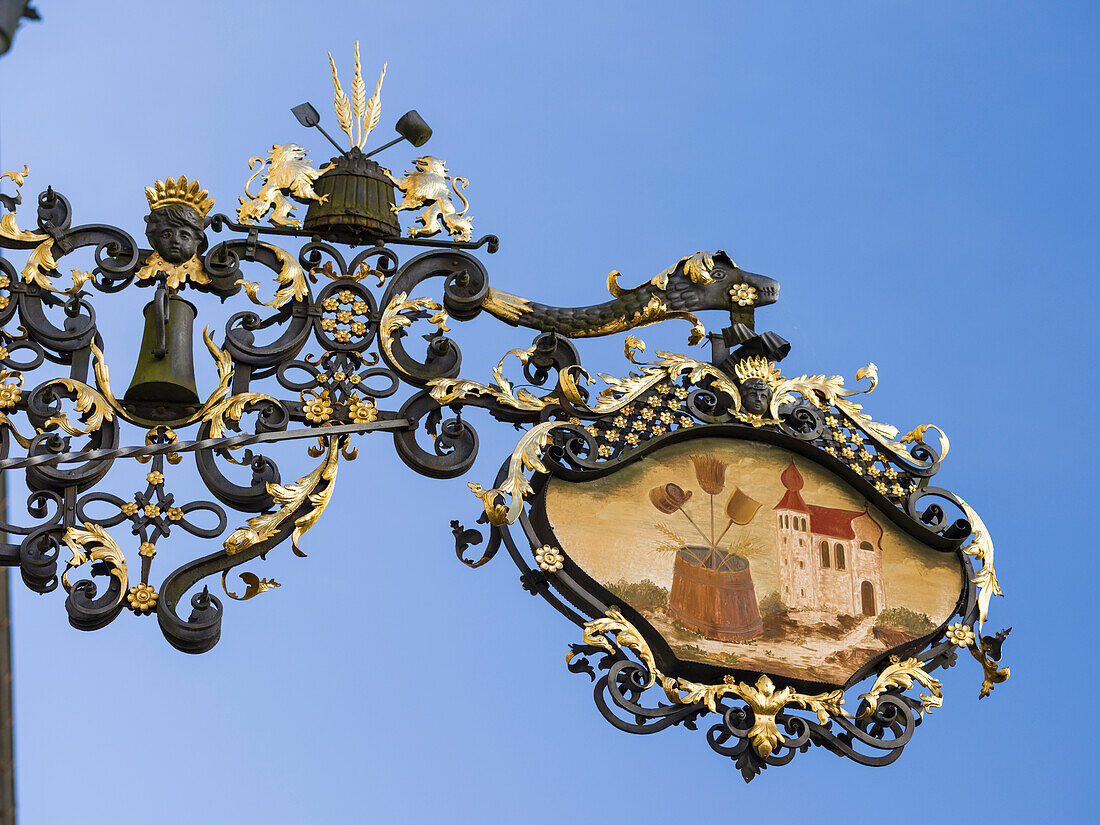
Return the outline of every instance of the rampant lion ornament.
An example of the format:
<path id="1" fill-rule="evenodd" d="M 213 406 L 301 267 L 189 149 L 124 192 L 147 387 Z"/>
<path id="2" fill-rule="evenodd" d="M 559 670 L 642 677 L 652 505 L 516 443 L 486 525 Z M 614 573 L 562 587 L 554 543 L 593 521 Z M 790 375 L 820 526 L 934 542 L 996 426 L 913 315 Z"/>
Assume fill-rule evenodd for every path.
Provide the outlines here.
<path id="1" fill-rule="evenodd" d="M 405 177 L 398 179 L 387 169 L 381 170 L 405 196 L 402 202 L 392 207 L 394 213 L 428 206 L 416 219 L 421 226 L 409 228 L 408 235 L 413 238 L 433 236 L 440 233 L 444 226 L 450 235 L 461 241 L 468 242 L 472 236 L 472 218 L 466 214 L 468 210 L 468 202 L 458 187 L 465 189 L 469 182 L 466 178 L 459 176 L 452 178 L 447 173 L 445 161 L 432 156 L 424 156 L 413 160 L 414 170 L 406 170 Z M 452 183 L 453 191 L 463 203 L 463 210 L 458 213 L 450 199 L 451 191 L 446 184 L 449 179 Z"/>
<path id="2" fill-rule="evenodd" d="M 274 225 L 301 228 L 302 220 L 290 216 L 297 206 L 288 199 L 288 195 L 304 203 L 311 201 L 324 204 L 328 199 L 328 195 L 319 195 L 314 191 L 313 182 L 332 167 L 330 163 L 318 168 L 311 166 L 307 160 L 307 150 L 295 143 L 273 145 L 266 160 L 256 155 L 249 160 L 249 168 L 255 170 L 245 185 L 245 195 L 239 198 L 240 205 L 237 211 L 238 223 L 253 224 L 262 219 L 271 210 L 270 222 Z M 248 187 L 263 173 L 263 183 L 257 194 L 252 194 Z"/>

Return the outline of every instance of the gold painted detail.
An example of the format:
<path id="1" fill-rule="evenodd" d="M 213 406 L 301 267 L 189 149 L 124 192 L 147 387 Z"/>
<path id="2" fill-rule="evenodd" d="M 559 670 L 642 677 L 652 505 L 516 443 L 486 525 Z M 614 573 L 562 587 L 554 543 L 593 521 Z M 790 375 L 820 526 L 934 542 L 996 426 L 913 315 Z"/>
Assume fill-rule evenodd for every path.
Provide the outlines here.
<path id="1" fill-rule="evenodd" d="M 139 583 L 129 589 L 126 598 L 131 609 L 138 615 L 150 613 L 155 609 L 159 595 L 152 586 L 145 583 Z"/>
<path id="2" fill-rule="evenodd" d="M 502 357 L 493 370 L 494 385 L 486 385 L 463 379 L 436 379 L 430 382 L 431 389 L 430 396 L 441 404 L 446 404 L 472 397 L 488 397 L 503 405 L 522 411 L 538 411 L 550 404 L 558 403 L 554 396 L 539 397 L 524 389 L 514 390 L 512 385 L 503 375 L 505 360 L 510 356 L 514 356 L 524 365 L 528 364 L 537 347 L 533 345 L 526 350 L 516 349 L 511 350 Z"/>
<path id="3" fill-rule="evenodd" d="M 367 101 L 361 69 L 359 41 L 355 40 L 355 63 L 352 89 L 353 99 L 349 100 L 340 83 L 335 63 L 330 52 L 328 54 L 334 88 L 334 102 L 336 115 L 342 129 L 349 139 L 351 148 L 362 148 L 371 131 L 378 125 L 381 112 L 380 94 L 388 63 L 384 63 L 374 94 Z"/>
<path id="4" fill-rule="evenodd" d="M 522 436 L 511 456 L 505 481 L 497 488 L 486 490 L 479 484 L 470 482 L 468 486 L 475 495 L 482 499 L 487 518 L 491 524 L 498 526 L 514 523 L 521 513 L 525 496 L 534 491 L 525 473 L 530 471 L 543 473 L 547 471 L 541 457 L 551 439 L 550 430 L 568 425 L 564 422 L 550 421 L 535 425 Z M 499 501 L 506 497 L 510 500 L 506 506 Z"/>
<path id="5" fill-rule="evenodd" d="M 869 379 L 869 384 L 866 389 L 860 390 L 845 388 L 842 376 L 804 375 L 784 380 L 776 369 L 772 379 L 766 379 L 772 392 L 770 411 L 772 419 L 776 421 L 780 405 L 795 402 L 795 392 L 820 409 L 835 408 L 870 436 L 877 444 L 908 462 L 920 467 L 930 467 L 932 462 L 923 462 L 914 458 L 903 444 L 923 442 L 923 436 L 928 429 L 934 429 L 939 435 L 939 459 L 945 458 L 949 450 L 949 442 L 945 433 L 936 425 L 924 424 L 916 428 L 901 439 L 897 439 L 898 429 L 890 425 L 873 421 L 859 403 L 849 400 L 852 396 L 869 393 L 874 390 L 878 383 L 877 366 L 873 363 L 869 363 L 856 372 L 856 380 Z"/>
<path id="6" fill-rule="evenodd" d="M 617 655 L 617 648 L 628 649 L 638 657 L 649 673 L 644 689 L 659 683 L 670 701 L 684 705 L 702 704 L 711 712 L 717 712 L 717 701 L 725 696 L 735 696 L 749 705 L 754 715 L 754 724 L 749 733 L 750 742 L 762 757 L 770 756 L 784 741 L 776 723 L 776 715 L 787 706 L 797 706 L 816 712 L 820 724 L 826 725 L 831 717 L 851 717 L 843 708 L 843 690 L 813 695 L 800 694 L 791 688 L 777 689 L 767 674 L 761 674 L 754 686 L 727 676 L 721 685 L 703 685 L 684 679 L 665 676 L 657 667 L 651 650 L 638 630 L 623 617 L 620 609 L 613 605 L 603 617 L 585 623 L 582 642 Z M 614 643 L 609 637 L 615 635 Z"/>
<path id="7" fill-rule="evenodd" d="M 202 285 L 210 284 L 210 277 L 204 268 L 201 260 L 196 256 L 180 264 L 173 264 L 163 259 L 158 252 L 153 251 L 136 274 L 136 278 L 140 280 L 155 280 L 160 272 L 164 272 L 166 276 L 165 286 L 170 290 L 177 290 L 187 283 Z M 76 280 L 76 273 L 74 269 L 74 284 Z"/>
<path id="8" fill-rule="evenodd" d="M 1003 596 L 994 567 L 994 549 L 988 529 L 980 517 L 968 503 L 959 498 L 960 505 L 971 525 L 972 533 L 970 541 L 962 548 L 962 552 L 973 557 L 977 561 L 982 562 L 982 567 L 971 580 L 978 588 L 977 600 L 979 611 L 977 627 L 979 634 L 987 618 L 991 599 L 993 595 Z"/>
<path id="9" fill-rule="evenodd" d="M 275 308 L 281 307 L 292 300 L 304 300 L 308 294 L 308 277 L 293 255 L 282 249 L 271 244 L 262 243 L 258 245 L 268 248 L 275 254 L 282 267 L 275 280 L 281 286 L 270 301 L 264 302 L 258 297 L 259 283 L 242 280 L 235 282 L 241 285 L 250 300 L 259 305 Z"/>
<path id="10" fill-rule="evenodd" d="M 881 671 L 869 691 L 859 697 L 867 702 L 866 706 L 860 715 L 868 718 L 877 708 L 879 695 L 892 688 L 910 689 L 916 681 L 930 692 L 920 695 L 922 713 L 931 712 L 933 708 L 942 706 L 943 699 L 941 682 L 933 677 L 924 670 L 921 662 L 915 658 L 900 659 L 895 655 L 890 655 L 890 665 Z"/>
<path id="11" fill-rule="evenodd" d="M 279 509 L 250 518 L 245 525 L 236 530 L 222 543 L 228 555 L 237 555 L 272 537 L 299 508 L 308 503 L 309 509 L 295 520 L 292 535 L 292 545 L 295 555 L 305 556 L 298 546 L 299 538 L 315 524 L 326 508 L 335 488 L 335 481 L 341 449 L 341 438 L 330 438 L 324 449 L 324 459 L 312 472 L 290 485 L 268 483 L 267 488 Z"/>
<path id="12" fill-rule="evenodd" d="M 522 316 L 531 312 L 531 303 L 528 299 L 517 296 L 489 287 L 485 299 L 482 303 L 482 308 L 491 314 L 506 321 L 515 322 Z"/>
<path id="13" fill-rule="evenodd" d="M 393 342 L 398 331 L 411 325 L 415 319 L 409 316 L 430 312 L 429 322 L 435 324 L 441 333 L 449 330 L 446 324 L 447 314 L 440 304 L 427 298 L 407 299 L 407 293 L 403 292 L 395 296 L 383 311 L 380 321 L 379 332 L 380 345 L 388 360 L 393 360 Z"/>
<path id="14" fill-rule="evenodd" d="M 559 571 L 563 568 L 564 556 L 558 549 L 548 545 L 544 545 L 535 552 L 535 561 L 539 565 L 540 569 L 547 573 L 553 573 Z"/>
<path id="15" fill-rule="evenodd" d="M 708 284 L 713 282 L 714 257 L 721 255 L 729 258 L 721 249 L 714 253 L 700 252 L 685 256 L 650 280 L 636 287 L 624 288 L 617 282 L 621 274 L 613 269 L 607 277 L 607 287 L 611 296 L 618 298 L 648 286 L 652 286 L 662 291 L 667 289 L 668 281 L 678 267 L 683 263 L 685 274 L 695 283 Z M 730 258 L 731 264 L 736 265 Z"/>
<path id="16" fill-rule="evenodd" d="M 444 161 L 433 156 L 423 156 L 413 160 L 414 169 L 406 170 L 404 177 L 398 179 L 387 168 L 381 168 L 383 173 L 405 197 L 390 209 L 395 214 L 406 210 L 425 209 L 415 218 L 419 226 L 410 227 L 407 234 L 411 237 L 428 237 L 439 233 L 445 229 L 456 241 L 469 242 L 472 238 L 472 218 L 467 214 L 469 205 L 463 193 L 469 182 L 465 177 L 449 175 Z M 457 212 L 450 198 L 452 193 L 463 202 L 463 209 Z M 449 189 L 447 181 L 452 181 Z"/>
<path id="17" fill-rule="evenodd" d="M 189 182 L 185 175 L 181 175 L 178 180 L 170 177 L 163 181 L 158 180 L 151 186 L 144 189 L 150 208 L 154 210 L 175 204 L 186 206 L 192 209 L 202 217 L 206 216 L 215 203 L 215 199 L 208 197 L 208 190 L 201 188 L 200 184 L 194 180 Z"/>
<path id="18" fill-rule="evenodd" d="M 244 601 L 252 598 L 258 594 L 282 586 L 279 582 L 273 579 L 260 578 L 255 574 L 247 571 L 240 573 L 239 577 L 246 586 L 244 592 L 239 596 L 234 592 L 228 590 L 226 578 L 229 571 L 227 570 L 222 572 L 222 585 L 226 595 L 235 600 Z"/>
<path id="19" fill-rule="evenodd" d="M 126 560 L 119 546 L 100 525 L 92 522 L 85 522 L 83 528 L 69 527 L 61 539 L 73 554 L 62 577 L 62 583 L 67 592 L 72 590 L 68 577 L 70 571 L 90 561 L 101 562 L 107 567 L 109 574 L 118 580 L 120 587 L 118 601 L 128 592 L 128 577 Z"/>
<path id="20" fill-rule="evenodd" d="M 249 159 L 249 168 L 253 173 L 244 186 L 245 195 L 239 197 L 238 223 L 251 225 L 262 219 L 270 211 L 269 223 L 278 226 L 302 228 L 302 221 L 291 216 L 296 206 L 287 196 L 292 196 L 298 200 L 326 203 L 329 195 L 319 196 L 313 188 L 314 181 L 331 168 L 331 163 L 316 169 L 308 162 L 306 149 L 297 144 L 274 144 L 265 159 L 257 155 Z M 254 194 L 250 191 L 249 186 L 262 175 L 261 188 Z"/>

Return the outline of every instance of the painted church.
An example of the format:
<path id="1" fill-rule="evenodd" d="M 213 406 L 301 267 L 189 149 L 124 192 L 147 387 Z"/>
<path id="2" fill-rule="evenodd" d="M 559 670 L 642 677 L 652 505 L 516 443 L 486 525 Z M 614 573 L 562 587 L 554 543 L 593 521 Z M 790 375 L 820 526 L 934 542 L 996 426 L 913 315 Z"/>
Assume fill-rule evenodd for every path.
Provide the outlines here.
<path id="1" fill-rule="evenodd" d="M 779 476 L 785 488 L 784 496 L 774 508 L 777 526 L 781 598 L 787 608 L 835 612 L 839 614 L 873 616 L 886 608 L 881 566 L 883 530 L 867 510 L 857 511 L 806 504 L 801 494 L 804 484 L 803 478 L 793 461 Z"/>

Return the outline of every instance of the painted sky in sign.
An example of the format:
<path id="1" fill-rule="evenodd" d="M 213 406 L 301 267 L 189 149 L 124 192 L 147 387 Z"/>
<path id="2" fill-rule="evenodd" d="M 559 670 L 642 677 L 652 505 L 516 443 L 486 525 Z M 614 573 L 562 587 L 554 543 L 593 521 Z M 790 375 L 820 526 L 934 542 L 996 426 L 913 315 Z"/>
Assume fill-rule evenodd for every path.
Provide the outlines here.
<path id="1" fill-rule="evenodd" d="M 507 557 L 470 572 L 453 559 L 449 519 L 473 523 L 478 507 L 464 481 L 490 482 L 517 434 L 476 415 L 483 455 L 467 480 L 432 482 L 404 469 L 386 436 L 361 440 L 359 461 L 343 468 L 331 509 L 303 543 L 306 560 L 281 549 L 254 571 L 281 580 L 283 588 L 227 609 L 222 642 L 204 657 L 186 657 L 165 644 L 152 619 L 123 616 L 106 630 L 83 635 L 67 626 L 60 593 L 37 597 L 13 582 L 18 793 L 24 824 L 159 816 L 166 821 L 321 822 L 716 820 L 774 813 L 775 799 L 812 799 L 817 822 L 857 822 L 914 802 L 1002 821 L 1095 819 L 1085 782 L 1098 768 L 1078 715 L 1091 713 L 1095 540 L 1091 501 L 1096 456 L 1089 422 L 1096 361 L 1098 28 L 1096 3 L 805 3 L 577 4 L 291 2 L 87 3 L 39 1 L 44 22 L 25 25 L 1 65 L 0 165 L 30 165 L 29 194 L 51 184 L 72 200 L 78 222 L 111 221 L 140 236 L 147 184 L 171 174 L 198 178 L 229 212 L 248 177 L 247 159 L 276 143 L 297 141 L 325 161 L 327 143 L 295 122 L 289 108 L 310 99 L 334 134 L 326 49 L 350 78 L 353 38 L 360 37 L 367 83 L 388 59 L 379 144 L 400 114 L 415 107 L 436 131 L 426 148 L 467 178 L 475 231 L 499 234 L 501 252 L 484 258 L 495 286 L 547 303 L 573 305 L 603 300 L 608 270 L 638 284 L 690 251 L 723 248 L 744 268 L 779 279 L 783 297 L 757 317 L 794 344 L 783 371 L 845 375 L 874 360 L 882 380 L 867 410 L 905 430 L 929 420 L 950 434 L 953 450 L 937 481 L 968 499 L 993 531 L 1004 598 L 993 603 L 991 627 L 1014 626 L 1004 652 L 1014 676 L 978 703 L 979 670 L 967 656 L 943 675 L 945 699 L 894 767 L 865 769 L 816 749 L 744 786 L 733 765 L 709 751 L 702 730 L 633 738 L 606 725 L 592 703 L 589 683 L 562 666 L 577 629 L 522 589 Z M 147 292 L 97 302 L 117 380 L 129 379 Z M 505 349 L 528 346 L 531 335 L 482 318 L 457 330 L 467 377 L 483 380 Z M 581 345 L 590 370 L 625 375 L 620 337 Z M 685 352 L 687 325 L 673 322 L 641 334 L 652 349 Z M 187 543 L 157 555 L 161 569 L 201 551 Z M 399 146 L 380 157 L 397 172 L 418 152 Z M 231 309 L 202 304 L 200 322 L 217 326 Z"/>

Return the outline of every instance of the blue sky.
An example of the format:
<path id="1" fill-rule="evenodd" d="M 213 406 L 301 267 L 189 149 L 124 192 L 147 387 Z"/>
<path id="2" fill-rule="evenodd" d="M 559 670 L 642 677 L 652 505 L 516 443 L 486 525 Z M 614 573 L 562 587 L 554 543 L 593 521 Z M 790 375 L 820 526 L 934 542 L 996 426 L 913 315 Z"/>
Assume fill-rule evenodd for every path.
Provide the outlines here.
<path id="1" fill-rule="evenodd" d="M 25 25 L 0 66 L 0 166 L 31 166 L 28 195 L 51 184 L 72 200 L 78 222 L 110 222 L 141 235 L 145 185 L 171 174 L 198 178 L 229 212 L 248 176 L 247 159 L 276 143 L 301 142 L 323 161 L 327 143 L 298 125 L 288 109 L 308 98 L 334 133 L 326 49 L 348 74 L 356 36 L 368 79 L 387 60 L 382 129 L 413 107 L 435 128 L 429 150 L 467 178 L 476 232 L 500 235 L 500 253 L 483 257 L 495 286 L 555 305 L 600 301 L 609 269 L 637 284 L 691 251 L 724 248 L 743 268 L 779 279 L 784 297 L 757 317 L 794 344 L 783 371 L 845 375 L 874 360 L 882 383 L 865 404 L 871 414 L 905 429 L 929 420 L 948 432 L 953 448 L 937 481 L 968 499 L 993 531 L 1004 598 L 993 603 L 991 626 L 1014 626 L 1004 654 L 1014 676 L 978 703 L 979 668 L 969 660 L 942 674 L 946 697 L 894 767 L 869 770 L 816 749 L 744 786 L 733 764 L 710 752 L 700 731 L 632 737 L 607 726 L 592 703 L 589 682 L 564 670 L 564 653 L 579 631 L 522 588 L 507 557 L 473 572 L 455 562 L 448 520 L 477 517 L 465 480 L 488 482 L 516 439 L 512 430 L 478 418 L 482 455 L 467 479 L 433 482 L 404 468 L 385 435 L 361 439 L 359 460 L 342 468 L 333 505 L 303 543 L 306 560 L 280 549 L 254 571 L 280 580 L 283 588 L 227 609 L 221 643 L 207 655 L 189 658 L 165 644 L 153 619 L 123 615 L 106 630 L 84 634 L 68 627 L 60 593 L 37 597 L 13 580 L 18 798 L 24 824 L 154 818 L 164 821 L 335 822 L 697 820 L 812 811 L 817 821 L 870 821 L 914 811 L 953 811 L 976 821 L 1091 820 L 1084 785 L 1097 771 L 1086 726 L 1096 674 L 1092 654 L 1095 451 L 1090 438 L 1096 350 L 1098 21 L 1096 3 L 603 3 L 599 4 L 381 3 L 71 3 L 40 1 L 43 23 Z M 466 377 L 483 380 L 505 349 L 527 346 L 531 336 L 483 318 L 457 328 Z M 139 337 L 142 295 L 96 300 L 114 371 L 127 378 Z M 619 338 L 583 345 L 590 370 L 625 374 Z M 684 351 L 685 324 L 641 331 L 651 349 Z M 381 157 L 397 171 L 416 151 L 398 146 Z M 180 562 L 201 552 L 185 542 L 175 551 Z"/>

